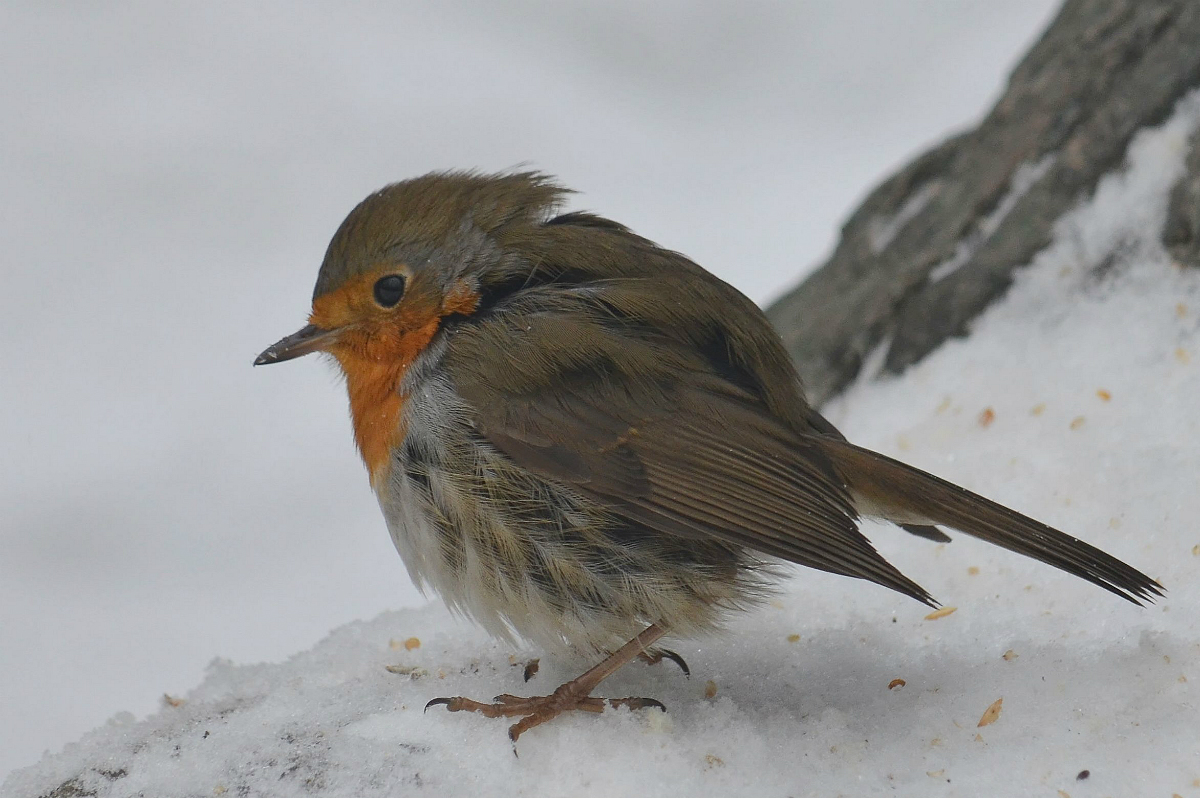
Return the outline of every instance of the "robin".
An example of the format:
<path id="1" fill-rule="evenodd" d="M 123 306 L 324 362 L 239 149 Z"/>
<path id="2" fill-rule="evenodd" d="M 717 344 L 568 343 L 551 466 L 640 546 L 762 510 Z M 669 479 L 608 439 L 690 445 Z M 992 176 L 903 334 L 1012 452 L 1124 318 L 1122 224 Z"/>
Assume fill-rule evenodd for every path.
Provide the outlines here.
<path id="1" fill-rule="evenodd" d="M 921 537 L 946 542 L 945 526 L 1055 566 L 1138 604 L 1164 594 L 1159 583 L 1101 550 L 933 475 L 850 443 L 806 401 L 800 379 L 776 332 L 752 301 L 679 253 L 664 249 L 610 219 L 583 212 L 558 213 L 568 191 L 543 174 L 446 172 L 395 183 L 367 197 L 345 219 L 331 241 L 317 277 L 308 325 L 263 351 L 255 365 L 283 362 L 315 351 L 333 355 L 345 376 L 355 438 L 394 543 L 414 580 L 500 638 L 607 655 L 600 664 L 544 697 L 499 696 L 491 704 L 454 696 L 429 703 L 511 719 L 510 739 L 568 710 L 602 711 L 607 705 L 660 706 L 652 699 L 592 697 L 600 682 L 631 660 L 653 652 L 663 636 L 687 637 L 713 631 L 732 613 L 762 602 L 781 577 L 780 560 L 870 581 L 936 607 L 931 595 L 885 560 L 857 528 L 861 516 L 886 519 Z"/>

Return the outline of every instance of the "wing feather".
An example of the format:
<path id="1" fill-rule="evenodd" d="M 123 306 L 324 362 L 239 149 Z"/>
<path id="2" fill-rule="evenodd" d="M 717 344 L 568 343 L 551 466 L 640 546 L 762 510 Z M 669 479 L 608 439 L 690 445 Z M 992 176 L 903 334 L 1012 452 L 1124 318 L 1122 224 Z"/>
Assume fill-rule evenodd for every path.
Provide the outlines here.
<path id="1" fill-rule="evenodd" d="M 549 306 L 520 316 L 500 313 L 457 330 L 445 361 L 459 391 L 475 412 L 478 434 L 518 464 L 578 491 L 653 534 L 718 539 L 817 569 L 875 581 L 930 604 L 930 596 L 881 557 L 857 528 L 857 516 L 849 490 L 819 446 L 775 417 L 759 399 L 726 379 L 687 346 L 645 330 L 632 332 L 627 324 L 615 329 L 609 312 L 588 312 L 575 292 L 564 307 Z M 509 340 L 508 356 L 531 358 L 518 364 L 481 355 L 497 337 Z M 535 379 L 513 380 L 513 371 L 536 372 Z"/>

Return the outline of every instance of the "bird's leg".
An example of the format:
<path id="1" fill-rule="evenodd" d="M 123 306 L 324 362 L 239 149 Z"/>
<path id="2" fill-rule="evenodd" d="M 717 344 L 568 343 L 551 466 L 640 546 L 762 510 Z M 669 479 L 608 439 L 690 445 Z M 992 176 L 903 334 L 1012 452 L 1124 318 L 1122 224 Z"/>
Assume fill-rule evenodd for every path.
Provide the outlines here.
<path id="1" fill-rule="evenodd" d="M 680 668 L 686 678 L 690 678 L 690 668 L 684 659 L 676 652 L 665 649 L 654 649 L 640 652 L 637 657 L 647 665 L 657 665 L 666 660 L 673 662 Z M 523 681 L 528 682 L 539 672 L 540 664 L 540 659 L 534 658 L 523 664 Z"/>
<path id="2" fill-rule="evenodd" d="M 462 697 L 435 698 L 426 705 L 426 709 L 437 704 L 444 704 L 449 711 L 474 711 L 489 717 L 523 717 L 509 728 L 509 737 L 514 743 L 521 734 L 569 710 L 601 712 L 608 706 L 627 706 L 634 709 L 649 707 L 665 709 L 661 703 L 653 699 L 637 698 L 606 699 L 589 696 L 591 692 L 605 679 L 633 659 L 646 652 L 647 648 L 664 635 L 666 630 L 657 624 L 653 624 L 597 665 L 578 677 L 562 685 L 549 695 L 525 698 L 506 694 L 497 696 L 491 704 L 479 702 Z"/>

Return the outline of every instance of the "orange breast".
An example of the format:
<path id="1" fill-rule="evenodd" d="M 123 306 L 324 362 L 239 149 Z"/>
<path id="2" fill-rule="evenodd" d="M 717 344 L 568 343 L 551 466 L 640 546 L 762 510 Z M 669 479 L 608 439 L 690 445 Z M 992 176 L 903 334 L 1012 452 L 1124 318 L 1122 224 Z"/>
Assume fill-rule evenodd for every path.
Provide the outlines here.
<path id="1" fill-rule="evenodd" d="M 463 283 L 443 298 L 421 292 L 419 284 L 413 287 L 401 305 L 393 312 L 382 311 L 371 304 L 370 293 L 375 274 L 365 274 L 337 290 L 315 299 L 310 322 L 321 328 L 344 330 L 329 350 L 337 359 L 346 378 L 356 442 L 374 486 L 384 477 L 391 459 L 391 450 L 403 440 L 405 433 L 401 416 L 405 397 L 400 393 L 400 384 L 407 370 L 436 334 L 442 318 L 453 313 L 469 314 L 476 308 L 480 296 Z"/>
<path id="2" fill-rule="evenodd" d="M 425 326 L 396 336 L 387 342 L 375 337 L 366 347 L 359 342 L 348 341 L 349 346 L 338 346 L 333 350 L 346 376 L 351 414 L 357 446 L 370 473 L 373 486 L 385 475 L 390 459 L 391 449 L 402 441 L 405 433 L 400 416 L 405 397 L 399 391 L 400 382 L 411 363 L 428 344 L 437 330 L 439 320 L 433 319 Z"/>

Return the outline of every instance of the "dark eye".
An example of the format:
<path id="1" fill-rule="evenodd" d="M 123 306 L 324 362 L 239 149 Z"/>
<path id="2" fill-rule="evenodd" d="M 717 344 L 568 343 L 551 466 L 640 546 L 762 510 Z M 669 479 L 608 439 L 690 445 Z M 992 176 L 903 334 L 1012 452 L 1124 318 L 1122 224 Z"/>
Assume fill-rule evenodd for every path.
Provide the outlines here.
<path id="1" fill-rule="evenodd" d="M 388 308 L 395 306 L 403 296 L 405 285 L 405 279 L 399 275 L 388 275 L 380 279 L 375 283 L 373 291 L 376 302 L 383 307 Z"/>

